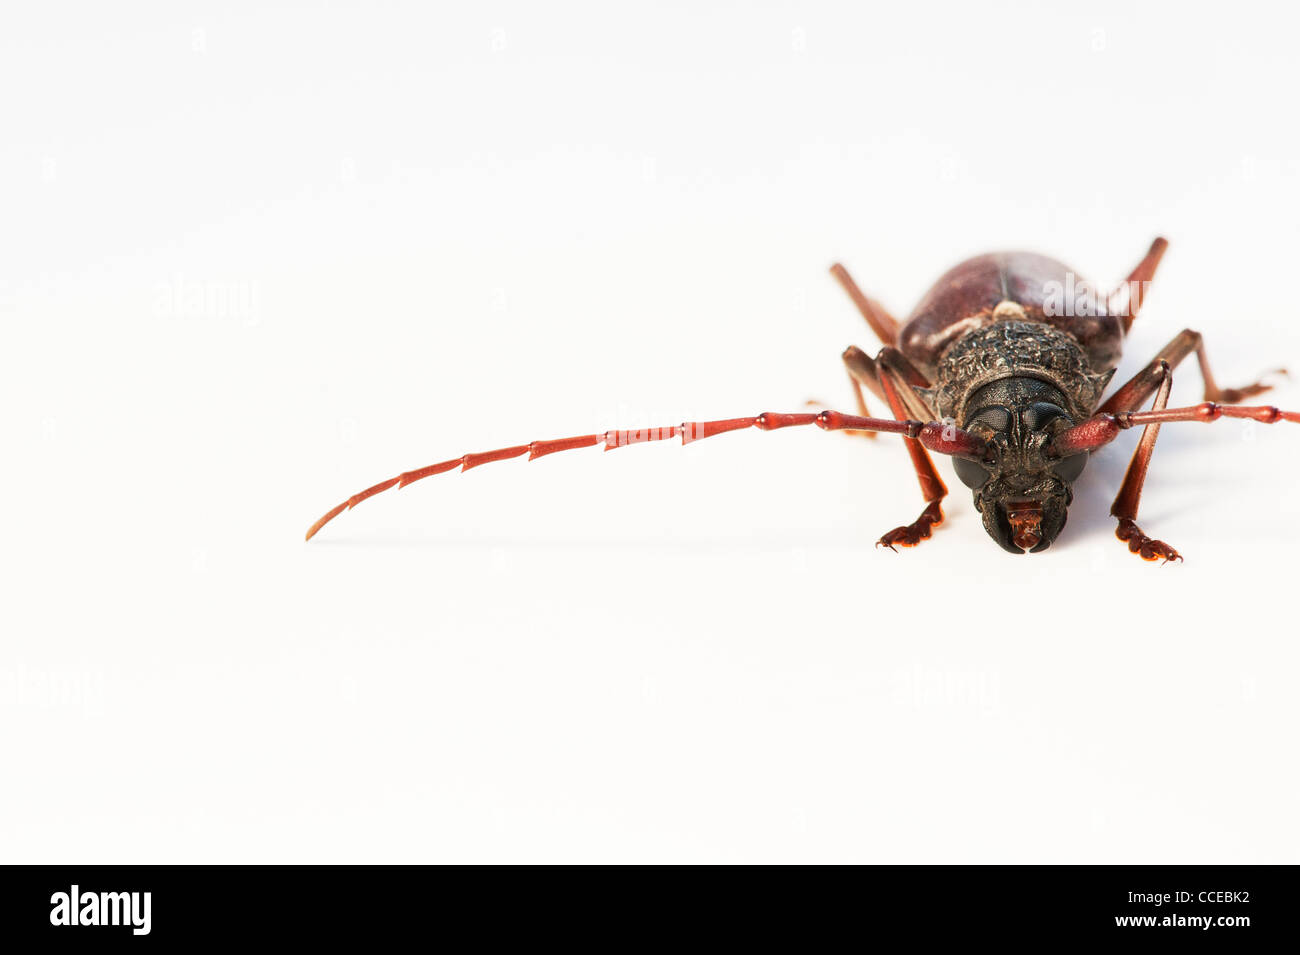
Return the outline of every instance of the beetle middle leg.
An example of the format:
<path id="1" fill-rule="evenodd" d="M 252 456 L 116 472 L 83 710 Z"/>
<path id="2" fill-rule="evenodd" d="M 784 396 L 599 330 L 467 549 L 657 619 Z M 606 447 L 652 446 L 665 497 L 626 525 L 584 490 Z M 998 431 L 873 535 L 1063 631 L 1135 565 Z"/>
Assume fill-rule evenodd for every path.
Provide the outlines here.
<path id="1" fill-rule="evenodd" d="M 1197 331 L 1185 329 L 1166 345 L 1148 365 L 1120 388 L 1099 408 L 1100 412 L 1111 413 L 1136 410 L 1157 391 L 1164 377 L 1161 367 L 1166 363 L 1171 370 L 1194 351 L 1197 357 L 1204 385 L 1204 400 L 1218 403 L 1233 404 L 1270 390 L 1272 386 L 1259 381 L 1239 388 L 1220 388 L 1211 372 L 1202 335 Z M 1286 369 L 1276 369 L 1274 374 L 1286 374 Z"/>
<path id="2" fill-rule="evenodd" d="M 894 550 L 896 544 L 910 547 L 931 536 L 932 528 L 942 523 L 944 519 L 941 503 L 947 492 L 946 486 L 938 474 L 926 450 L 917 439 L 904 438 L 926 505 L 918 519 L 911 524 L 895 528 L 882 536 L 876 544 Z M 910 388 L 913 383 L 925 384 L 921 375 L 897 349 L 885 347 L 873 363 L 884 397 L 896 419 L 901 420 L 918 417 L 927 419 L 931 417 Z"/>
<path id="3" fill-rule="evenodd" d="M 879 381 L 879 374 L 875 362 L 857 346 L 849 346 L 841 355 L 852 387 L 858 413 L 865 418 L 871 416 L 863 392 L 864 386 L 883 402 L 887 400 Z M 845 432 L 853 435 L 873 439 L 877 437 L 876 432 Z"/>
<path id="4" fill-rule="evenodd" d="M 847 371 L 859 415 L 869 417 L 870 413 L 863 391 L 864 386 L 882 401 L 886 401 L 885 394 L 880 385 L 878 371 L 872 358 L 856 346 L 849 346 L 842 354 L 842 360 Z M 845 431 L 846 435 L 874 440 L 878 435 L 874 432 L 861 432 Z M 825 410 L 828 406 L 823 401 L 809 400 L 805 405 Z"/>
<path id="5" fill-rule="evenodd" d="M 900 324 L 881 304 L 865 295 L 842 265 L 836 262 L 830 269 L 830 273 L 845 290 L 864 318 L 885 346 L 894 346 L 897 341 Z M 882 401 L 886 401 L 873 360 L 864 352 L 855 346 L 850 346 L 842 355 L 853 389 L 856 405 L 861 416 L 869 416 L 869 410 L 862 390 L 864 386 Z M 863 437 L 875 439 L 876 433 L 862 433 Z M 821 406 L 822 402 L 810 401 L 809 406 Z"/>

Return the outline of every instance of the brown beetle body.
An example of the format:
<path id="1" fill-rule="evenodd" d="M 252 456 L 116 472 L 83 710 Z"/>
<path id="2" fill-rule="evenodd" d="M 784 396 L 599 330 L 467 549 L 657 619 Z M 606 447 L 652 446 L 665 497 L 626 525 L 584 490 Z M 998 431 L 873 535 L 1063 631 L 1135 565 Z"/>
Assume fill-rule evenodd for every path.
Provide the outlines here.
<path id="1" fill-rule="evenodd" d="M 981 430 L 973 415 L 982 408 L 999 409 L 984 416 L 982 436 L 989 440 L 998 431 L 1008 449 L 997 480 L 985 469 L 955 460 L 958 476 L 975 490 L 975 501 L 990 535 L 1008 552 L 1044 551 L 1064 527 L 1072 492 L 1070 485 L 1080 472 L 1087 456 L 1081 456 L 1066 480 L 1042 450 L 1053 434 L 1032 432 L 1061 431 L 1093 415 L 1120 357 L 1124 328 L 1120 317 L 1109 312 L 1107 300 L 1060 262 L 1034 253 L 1012 252 L 982 255 L 963 262 L 941 277 L 922 299 L 898 333 L 898 351 L 931 386 L 908 382 L 929 418 L 951 420 L 965 430 Z M 1033 428 L 1024 427 L 1025 416 L 1033 414 Z M 1067 308 L 1063 296 L 1071 289 Z"/>
<path id="2" fill-rule="evenodd" d="M 924 296 L 899 331 L 898 348 L 924 375 L 934 380 L 942 353 L 958 339 L 995 321 L 994 312 L 1002 302 L 1020 306 L 1025 321 L 1050 325 L 1070 335 L 1084 350 L 1094 371 L 1114 370 L 1121 355 L 1124 327 L 1120 317 L 1106 314 L 1106 299 L 1059 261 L 1035 253 L 1013 252 L 982 255 L 966 260 L 944 274 Z M 1049 315 L 1048 290 L 1074 288 L 1068 315 Z"/>
<path id="3" fill-rule="evenodd" d="M 1125 338 L 1168 243 L 1158 238 L 1118 291 L 1103 296 L 1058 261 L 1032 252 L 995 253 L 971 258 L 942 275 L 902 325 L 859 289 L 841 265 L 830 269 L 884 345 L 875 358 L 852 346 L 842 356 L 855 391 L 859 413 L 772 413 L 646 429 L 611 431 L 529 443 L 464 455 L 404 473 L 359 492 L 326 513 L 307 531 L 307 540 L 341 512 L 378 493 L 445 472 L 527 455 L 529 459 L 602 444 L 608 449 L 680 436 L 683 443 L 750 427 L 771 430 L 814 424 L 826 430 L 900 435 L 909 454 L 926 506 L 916 521 L 885 533 L 878 546 L 915 546 L 943 521 L 942 501 L 948 491 L 930 459 L 931 452 L 950 456 L 959 479 L 972 490 L 986 530 L 1002 548 L 1013 553 L 1045 551 L 1064 527 L 1073 487 L 1091 453 L 1134 425 L 1145 429 L 1110 513 L 1118 519 L 1117 536 L 1144 559 L 1182 559 L 1169 544 L 1145 536 L 1136 523 L 1137 505 L 1161 423 L 1244 418 L 1266 423 L 1300 422 L 1300 414 L 1266 406 L 1228 405 L 1269 389 L 1259 382 L 1239 389 L 1219 389 L 1211 374 L 1200 334 L 1187 328 L 1174 338 L 1146 367 L 1103 402 L 1100 398 L 1118 363 Z M 1167 405 L 1173 367 L 1195 351 L 1206 388 L 1202 405 L 1171 410 Z M 893 419 L 870 417 L 863 388 L 887 404 Z M 1138 410 L 1154 394 L 1152 410 Z"/>

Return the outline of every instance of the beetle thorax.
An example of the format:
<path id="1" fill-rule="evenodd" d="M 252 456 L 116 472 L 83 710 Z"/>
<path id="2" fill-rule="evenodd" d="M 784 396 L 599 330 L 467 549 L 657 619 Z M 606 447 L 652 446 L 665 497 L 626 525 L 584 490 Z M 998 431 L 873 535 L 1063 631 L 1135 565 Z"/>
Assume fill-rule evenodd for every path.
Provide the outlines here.
<path id="1" fill-rule="evenodd" d="M 1092 373 L 1083 350 L 1071 335 L 1042 323 L 1024 321 L 1022 310 L 998 307 L 1005 319 L 971 332 L 953 344 L 941 357 L 936 387 L 927 394 L 938 414 L 988 442 L 989 454 L 983 462 L 954 460 L 956 474 L 972 491 L 987 531 L 1003 548 L 1016 553 L 1045 550 L 1063 529 L 1072 495 L 1072 484 L 1086 462 L 1086 454 L 1063 460 L 1049 449 L 1052 437 L 1091 414 L 1110 375 Z"/>
<path id="2" fill-rule="evenodd" d="M 940 417 L 954 419 L 963 426 L 970 398 L 981 388 L 1001 378 L 1022 377 L 1043 380 L 1058 389 L 1067 400 L 1067 409 L 1076 420 L 1084 420 L 1095 408 L 1111 373 L 1096 374 L 1090 367 L 1084 350 L 1070 334 L 1043 323 L 1017 320 L 1003 320 L 977 329 L 957 340 L 943 353 L 938 366 L 936 384 L 929 394 L 932 406 Z M 1011 309 L 1002 309 L 1002 314 L 1015 315 Z"/>

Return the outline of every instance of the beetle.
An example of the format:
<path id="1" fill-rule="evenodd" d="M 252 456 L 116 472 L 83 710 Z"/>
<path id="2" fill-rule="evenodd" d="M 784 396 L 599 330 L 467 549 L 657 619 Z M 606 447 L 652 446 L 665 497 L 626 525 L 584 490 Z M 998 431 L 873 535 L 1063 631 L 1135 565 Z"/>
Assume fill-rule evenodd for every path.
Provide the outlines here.
<path id="1" fill-rule="evenodd" d="M 970 489 L 987 533 L 1013 555 L 1046 551 L 1064 528 L 1075 484 L 1091 455 L 1130 427 L 1144 427 L 1111 510 L 1118 538 L 1144 560 L 1182 561 L 1181 555 L 1167 543 L 1147 536 L 1136 523 L 1138 505 L 1160 425 L 1175 422 L 1209 422 L 1229 418 L 1300 423 L 1300 413 L 1238 403 L 1272 388 L 1261 381 L 1238 388 L 1219 388 L 1210 369 L 1202 334 L 1189 328 L 1178 333 L 1145 367 L 1103 401 L 1102 396 L 1118 365 L 1125 340 L 1169 243 L 1158 237 L 1122 285 L 1104 296 L 1056 259 L 1028 252 L 991 253 L 965 260 L 941 276 L 903 323 L 862 292 L 842 264 L 830 269 L 883 345 L 875 358 L 853 345 L 842 354 L 859 412 L 773 413 L 647 429 L 609 431 L 467 454 L 400 474 L 356 494 L 327 512 L 305 533 L 308 541 L 334 517 L 377 493 L 445 472 L 528 455 L 528 459 L 601 444 L 608 450 L 646 441 L 680 438 L 683 444 L 730 431 L 814 425 L 828 431 L 899 435 L 907 447 L 925 504 L 917 520 L 884 533 L 876 544 L 891 549 L 919 545 L 944 520 L 942 502 L 948 491 L 929 454 L 949 455 L 957 478 Z M 1195 352 L 1205 390 L 1200 405 L 1168 408 L 1173 368 Z M 871 417 L 864 389 L 887 405 L 893 418 Z M 1154 396 L 1150 410 L 1138 410 Z"/>

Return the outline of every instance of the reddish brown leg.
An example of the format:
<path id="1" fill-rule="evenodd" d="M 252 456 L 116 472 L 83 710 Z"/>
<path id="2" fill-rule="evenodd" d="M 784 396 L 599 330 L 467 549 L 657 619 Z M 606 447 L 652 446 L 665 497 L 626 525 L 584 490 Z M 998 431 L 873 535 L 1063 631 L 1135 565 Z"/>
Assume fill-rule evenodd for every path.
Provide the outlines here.
<path id="1" fill-rule="evenodd" d="M 831 274 L 845 290 L 868 323 L 884 345 L 893 345 L 897 340 L 899 324 L 882 305 L 864 294 L 843 266 L 837 263 L 830 268 Z M 869 413 L 862 389 L 864 385 L 884 402 L 885 396 L 879 384 L 874 364 L 868 355 L 855 346 L 850 346 L 842 356 L 848 371 L 859 413 L 866 417 Z M 875 433 L 864 433 L 863 436 L 875 439 Z"/>
<path id="2" fill-rule="evenodd" d="M 879 371 L 874 360 L 857 346 L 849 346 L 842 354 L 842 359 L 851 379 L 858 388 L 859 395 L 861 395 L 861 386 L 866 386 L 877 397 L 882 401 L 888 402 L 879 379 Z"/>
<path id="3" fill-rule="evenodd" d="M 916 394 L 914 388 L 929 388 L 931 383 L 921 373 L 897 348 L 886 347 L 877 355 L 876 364 L 878 369 L 889 368 L 893 373 L 894 384 L 899 385 L 897 393 L 909 415 L 914 415 L 926 420 L 936 417 L 934 410 Z"/>
<path id="4" fill-rule="evenodd" d="M 1156 392 L 1162 379 L 1161 365 L 1166 362 L 1172 370 L 1194 350 L 1197 356 L 1205 388 L 1204 400 L 1219 403 L 1235 403 L 1270 390 L 1272 386 L 1258 382 L 1238 388 L 1223 389 L 1218 386 L 1209 365 L 1201 333 L 1186 328 L 1163 348 L 1154 359 L 1133 378 L 1118 389 L 1101 407 L 1098 411 L 1110 413 L 1135 410 Z M 1286 374 L 1286 369 L 1276 369 L 1274 374 Z"/>
<path id="5" fill-rule="evenodd" d="M 1130 551 L 1149 561 L 1160 559 L 1181 561 L 1182 557 L 1167 543 L 1146 536 L 1136 522 L 1140 497 L 1160 427 L 1159 422 L 1147 424 L 1127 469 L 1124 480 L 1110 511 L 1118 521 L 1116 536 L 1127 543 Z M 1172 381 L 1172 373 L 1168 363 L 1162 361 L 1160 365 L 1161 381 L 1151 411 L 1160 412 L 1166 409 Z"/>
<path id="6" fill-rule="evenodd" d="M 850 346 L 841 355 L 852 385 L 859 414 L 865 417 L 870 415 L 863 391 L 864 385 L 883 401 L 887 398 L 879 382 L 878 371 L 873 360 L 857 346 Z M 872 439 L 876 438 L 877 432 L 850 432 Z"/>
<path id="7" fill-rule="evenodd" d="M 853 392 L 858 413 L 865 418 L 871 415 L 862 390 L 864 385 L 883 401 L 885 397 L 880 385 L 873 360 L 856 346 L 850 346 L 842 354 L 842 359 L 846 368 Z M 845 431 L 845 435 L 875 440 L 878 432 Z M 806 403 L 809 407 L 826 408 L 825 403 L 815 400 L 811 400 Z"/>
<path id="8" fill-rule="evenodd" d="M 905 443 L 913 464 L 926 506 L 916 521 L 911 524 L 895 528 L 881 537 L 876 545 L 895 550 L 895 544 L 910 547 L 931 536 L 932 528 L 942 523 L 944 518 L 940 501 L 947 495 L 947 488 L 937 472 L 925 448 L 915 439 L 905 438 Z M 896 418 L 901 420 L 909 418 L 909 405 L 919 404 L 908 382 L 920 377 L 903 355 L 892 348 L 884 348 L 874 363 L 886 400 Z"/>
<path id="9" fill-rule="evenodd" d="M 884 346 L 894 346 L 898 340 L 899 324 L 879 303 L 868 297 L 862 292 L 844 267 L 837 262 L 830 268 L 830 273 L 845 290 Z"/>
<path id="10" fill-rule="evenodd" d="M 1111 314 L 1116 314 L 1115 309 L 1120 309 L 1126 334 L 1130 328 L 1140 309 L 1148 287 L 1167 248 L 1168 241 L 1158 236 L 1153 242 L 1147 254 L 1129 275 L 1124 285 L 1111 294 L 1107 300 L 1107 307 Z"/>

